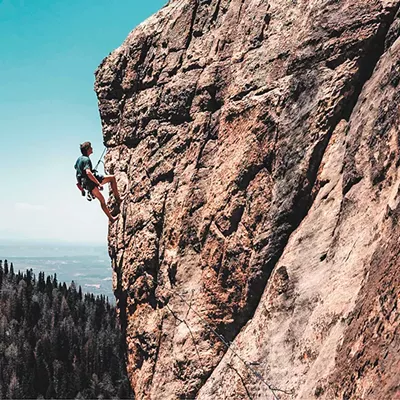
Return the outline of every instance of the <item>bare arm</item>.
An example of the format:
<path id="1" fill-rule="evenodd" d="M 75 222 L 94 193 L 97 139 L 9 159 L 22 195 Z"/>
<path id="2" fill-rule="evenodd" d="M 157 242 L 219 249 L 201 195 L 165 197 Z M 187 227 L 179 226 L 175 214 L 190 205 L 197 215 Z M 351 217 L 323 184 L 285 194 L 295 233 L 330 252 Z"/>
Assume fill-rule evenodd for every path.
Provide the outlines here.
<path id="1" fill-rule="evenodd" d="M 99 186 L 100 188 L 101 184 L 96 178 L 90 169 L 86 169 L 85 171 L 89 179 L 95 183 L 98 188 Z"/>

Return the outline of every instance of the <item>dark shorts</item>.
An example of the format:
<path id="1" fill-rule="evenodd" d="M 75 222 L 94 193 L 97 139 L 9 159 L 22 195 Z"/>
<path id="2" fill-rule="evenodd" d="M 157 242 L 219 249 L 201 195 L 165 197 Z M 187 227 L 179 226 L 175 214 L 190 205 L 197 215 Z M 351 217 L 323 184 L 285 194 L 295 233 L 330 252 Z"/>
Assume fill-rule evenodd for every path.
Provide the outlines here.
<path id="1" fill-rule="evenodd" d="M 84 188 L 90 192 L 96 187 L 95 183 L 87 177 L 83 177 L 85 178 L 82 178 L 82 184 L 83 188 Z M 96 178 L 100 183 L 102 182 L 104 178 L 102 175 L 95 173 L 94 175 Z"/>

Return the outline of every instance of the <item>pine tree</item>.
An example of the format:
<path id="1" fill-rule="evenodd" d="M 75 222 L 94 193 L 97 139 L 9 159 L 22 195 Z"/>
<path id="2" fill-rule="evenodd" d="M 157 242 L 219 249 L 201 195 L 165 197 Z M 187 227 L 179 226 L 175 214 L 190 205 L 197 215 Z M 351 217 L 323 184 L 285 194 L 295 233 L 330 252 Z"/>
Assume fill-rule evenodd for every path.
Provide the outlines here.
<path id="1" fill-rule="evenodd" d="M 37 289 L 41 292 L 43 293 L 45 291 L 46 283 L 44 277 L 44 272 L 39 272 L 39 275 L 37 285 Z"/>
<path id="2" fill-rule="evenodd" d="M 49 385 L 49 374 L 48 365 L 46 361 L 45 353 L 46 349 L 41 340 L 39 340 L 36 346 L 35 352 L 36 358 L 36 365 L 34 373 L 35 377 L 35 388 L 38 394 L 45 396 Z"/>
<path id="3" fill-rule="evenodd" d="M 53 383 L 51 380 L 50 383 L 47 389 L 45 398 L 47 399 L 51 399 L 56 397 L 56 394 Z"/>
<path id="4" fill-rule="evenodd" d="M 3 279 L 3 273 L 2 260 L 0 260 L 0 290 L 1 290 Z"/>
<path id="5" fill-rule="evenodd" d="M 53 291 L 53 282 L 51 280 L 50 276 L 47 276 L 46 283 L 45 291 L 47 295 L 50 300 L 51 303 L 53 299 L 52 293 Z"/>
<path id="6" fill-rule="evenodd" d="M 14 372 L 11 378 L 7 392 L 7 398 L 10 399 L 19 399 L 23 398 L 23 394 L 19 382 L 15 373 L 16 372 Z"/>

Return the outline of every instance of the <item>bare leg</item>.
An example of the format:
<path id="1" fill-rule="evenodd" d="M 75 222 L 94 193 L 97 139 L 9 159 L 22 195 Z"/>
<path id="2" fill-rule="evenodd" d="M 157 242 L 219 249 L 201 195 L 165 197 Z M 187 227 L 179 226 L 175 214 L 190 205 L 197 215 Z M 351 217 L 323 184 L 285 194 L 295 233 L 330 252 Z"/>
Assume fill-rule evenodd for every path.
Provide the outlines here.
<path id="1" fill-rule="evenodd" d="M 103 177 L 102 183 L 109 183 L 111 184 L 111 188 L 117 202 L 120 203 L 121 203 L 121 198 L 118 189 L 115 176 L 113 175 L 107 175 Z"/>
<path id="2" fill-rule="evenodd" d="M 113 223 L 117 220 L 117 217 L 113 217 L 110 212 L 110 211 L 107 206 L 103 195 L 101 193 L 97 187 L 93 189 L 91 193 L 100 201 L 101 207 L 103 211 L 107 216 L 108 217 L 110 222 Z"/>

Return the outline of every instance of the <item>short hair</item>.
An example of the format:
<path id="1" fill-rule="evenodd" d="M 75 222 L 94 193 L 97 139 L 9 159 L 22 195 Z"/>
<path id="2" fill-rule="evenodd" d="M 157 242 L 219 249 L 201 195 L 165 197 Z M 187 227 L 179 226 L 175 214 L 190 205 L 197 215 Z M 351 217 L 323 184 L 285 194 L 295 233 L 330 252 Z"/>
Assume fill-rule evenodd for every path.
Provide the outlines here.
<path id="1" fill-rule="evenodd" d="M 91 142 L 88 141 L 83 143 L 80 146 L 80 148 L 82 155 L 87 156 L 88 151 L 91 146 Z"/>

